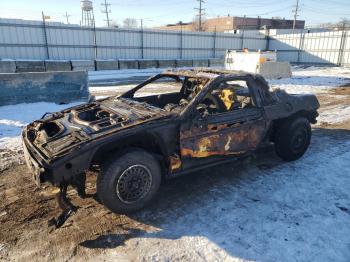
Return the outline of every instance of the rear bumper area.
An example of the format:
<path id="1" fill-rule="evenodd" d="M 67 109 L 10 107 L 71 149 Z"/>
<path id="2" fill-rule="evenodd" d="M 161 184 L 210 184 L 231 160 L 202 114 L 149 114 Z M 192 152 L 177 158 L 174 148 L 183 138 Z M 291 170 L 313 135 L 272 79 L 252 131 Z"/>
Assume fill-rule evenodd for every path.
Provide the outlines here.
<path id="1" fill-rule="evenodd" d="M 28 149 L 24 141 L 22 141 L 24 154 L 25 160 L 28 168 L 33 176 L 33 178 L 37 186 L 40 187 L 41 183 L 46 181 L 45 176 L 47 174 L 47 170 L 39 164 L 39 162 L 34 158 L 33 158 Z"/>

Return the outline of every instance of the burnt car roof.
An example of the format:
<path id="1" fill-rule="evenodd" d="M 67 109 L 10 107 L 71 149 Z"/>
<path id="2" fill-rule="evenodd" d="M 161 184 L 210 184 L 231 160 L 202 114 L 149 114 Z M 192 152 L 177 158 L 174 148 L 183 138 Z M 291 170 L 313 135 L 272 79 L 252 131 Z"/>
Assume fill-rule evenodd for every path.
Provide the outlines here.
<path id="1" fill-rule="evenodd" d="M 222 69 L 215 69 L 201 68 L 197 68 L 195 69 L 189 69 L 185 70 L 181 69 L 175 70 L 167 70 L 161 73 L 163 75 L 169 75 L 180 76 L 197 78 L 201 78 L 214 79 L 220 76 L 225 76 L 229 77 L 231 76 L 238 77 L 243 76 L 241 77 L 254 75 L 254 74 L 243 71 L 226 70 Z"/>

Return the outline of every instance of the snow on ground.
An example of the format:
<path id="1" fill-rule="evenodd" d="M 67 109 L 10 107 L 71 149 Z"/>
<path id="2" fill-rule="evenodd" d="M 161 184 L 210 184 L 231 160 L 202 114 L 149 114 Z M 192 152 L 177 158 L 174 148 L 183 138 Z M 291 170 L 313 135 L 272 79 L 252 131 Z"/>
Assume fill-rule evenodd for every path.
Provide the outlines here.
<path id="1" fill-rule="evenodd" d="M 179 194 L 177 199 L 164 199 L 155 204 L 154 209 L 144 211 L 136 220 L 156 228 L 151 232 L 135 233 L 135 236 L 121 243 L 119 235 L 100 236 L 99 240 L 110 247 L 101 257 L 108 260 L 120 260 L 127 258 L 137 261 L 310 261 L 350 261 L 350 193 L 349 189 L 350 179 L 350 132 L 338 135 L 343 139 L 321 134 L 319 129 L 314 135 L 310 148 L 303 158 L 295 162 L 284 163 L 272 154 L 258 157 L 259 159 L 238 167 L 228 165 L 201 172 L 195 176 L 182 192 L 186 192 L 186 196 Z M 186 183 L 182 177 L 178 186 Z M 189 187 L 194 187 L 193 194 Z M 174 198 L 174 193 L 169 193 Z"/>
<path id="2" fill-rule="evenodd" d="M 58 105 L 53 103 L 41 102 L 40 103 L 22 104 L 4 106 L 0 107 L 0 171 L 1 171 L 8 167 L 13 163 L 22 163 L 23 161 L 22 154 L 17 154 L 22 152 L 22 148 L 20 136 L 22 128 L 26 125 L 35 120 L 40 118 L 47 112 L 54 112 L 59 111 L 71 106 L 77 105 L 80 103 L 74 103 L 62 105 Z"/>
<path id="3" fill-rule="evenodd" d="M 161 69 L 152 68 L 148 69 L 144 69 L 140 70 L 136 69 L 120 70 L 114 70 L 94 71 L 90 71 L 88 72 L 89 80 L 93 82 L 98 81 L 106 81 L 116 79 L 122 79 L 136 77 L 145 76 L 143 77 L 148 77 L 152 75 L 157 74 L 165 70 L 166 69 Z"/>
<path id="4" fill-rule="evenodd" d="M 77 105 L 80 103 L 75 103 L 60 105 L 53 103 L 41 102 L 37 103 L 10 105 L 0 107 L 0 138 L 18 136 L 20 133 L 22 128 L 29 123 L 37 119 L 39 119 L 47 112 L 56 112 L 75 105 Z"/>
<path id="5" fill-rule="evenodd" d="M 336 67 L 329 67 L 323 68 L 311 67 L 304 69 L 293 67 L 293 74 L 292 78 L 287 78 L 275 80 L 268 80 L 272 88 L 278 88 L 286 90 L 287 92 L 296 94 L 311 93 L 315 94 L 327 92 L 329 89 L 347 84 L 350 82 L 350 68 Z"/>
<path id="6" fill-rule="evenodd" d="M 317 119 L 319 124 L 325 123 L 330 124 L 336 124 L 344 122 L 350 119 L 350 105 L 334 105 L 336 106 L 331 106 L 324 109 L 320 112 L 320 116 Z"/>

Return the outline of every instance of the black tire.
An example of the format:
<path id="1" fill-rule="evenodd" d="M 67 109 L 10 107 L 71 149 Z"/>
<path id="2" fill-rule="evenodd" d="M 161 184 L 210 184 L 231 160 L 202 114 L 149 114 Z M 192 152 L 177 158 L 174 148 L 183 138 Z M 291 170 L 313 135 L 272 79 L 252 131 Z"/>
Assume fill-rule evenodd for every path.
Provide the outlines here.
<path id="1" fill-rule="evenodd" d="M 97 194 L 101 202 L 114 213 L 125 214 L 142 209 L 155 195 L 159 188 L 161 180 L 161 169 L 158 161 L 150 154 L 143 150 L 135 149 L 137 150 L 126 151 L 123 155 L 113 157 L 102 164 L 101 171 L 97 180 Z"/>
<path id="2" fill-rule="evenodd" d="M 311 127 L 309 122 L 306 118 L 302 117 L 294 117 L 296 118 L 287 119 L 279 126 L 276 133 L 275 142 L 275 150 L 277 155 L 286 161 L 293 161 L 298 159 L 303 156 L 307 149 L 310 143 L 311 137 Z"/>

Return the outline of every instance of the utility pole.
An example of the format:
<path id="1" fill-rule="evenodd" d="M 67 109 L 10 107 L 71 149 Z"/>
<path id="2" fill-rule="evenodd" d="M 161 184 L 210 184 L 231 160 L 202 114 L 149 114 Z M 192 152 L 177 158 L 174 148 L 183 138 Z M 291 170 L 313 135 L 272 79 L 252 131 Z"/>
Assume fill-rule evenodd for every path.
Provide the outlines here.
<path id="1" fill-rule="evenodd" d="M 43 26 L 44 36 L 46 51 L 46 55 L 47 59 L 50 59 L 50 55 L 49 51 L 48 40 L 46 29 L 46 19 L 50 19 L 50 16 L 46 16 L 42 10 L 42 20 Z"/>
<path id="2" fill-rule="evenodd" d="M 299 0 L 296 0 L 296 3 L 295 10 L 293 10 L 294 15 L 293 26 L 293 34 L 296 26 L 296 22 L 298 15 L 299 10 L 300 12 L 299 5 Z"/>
<path id="3" fill-rule="evenodd" d="M 198 27 L 198 31 L 202 31 L 202 19 L 205 14 L 203 13 L 205 9 L 203 9 L 202 4 L 205 3 L 204 0 L 197 0 L 199 3 L 199 8 L 195 8 L 193 9 L 198 10 L 198 20 L 199 24 Z"/>
<path id="4" fill-rule="evenodd" d="M 67 10 L 64 16 L 66 17 L 66 20 L 67 24 L 71 24 L 69 22 L 69 17 L 72 15 L 68 15 Z"/>
<path id="5" fill-rule="evenodd" d="M 103 6 L 104 6 L 104 10 L 101 12 L 106 14 L 106 17 L 107 27 L 111 26 L 110 25 L 109 13 L 111 13 L 111 9 L 110 11 L 109 7 L 111 4 L 106 2 L 108 1 L 106 0 L 103 1 L 105 2 L 100 4 Z"/>
<path id="6" fill-rule="evenodd" d="M 140 20 L 141 32 L 141 58 L 144 59 L 144 38 L 143 23 L 143 19 Z"/>

